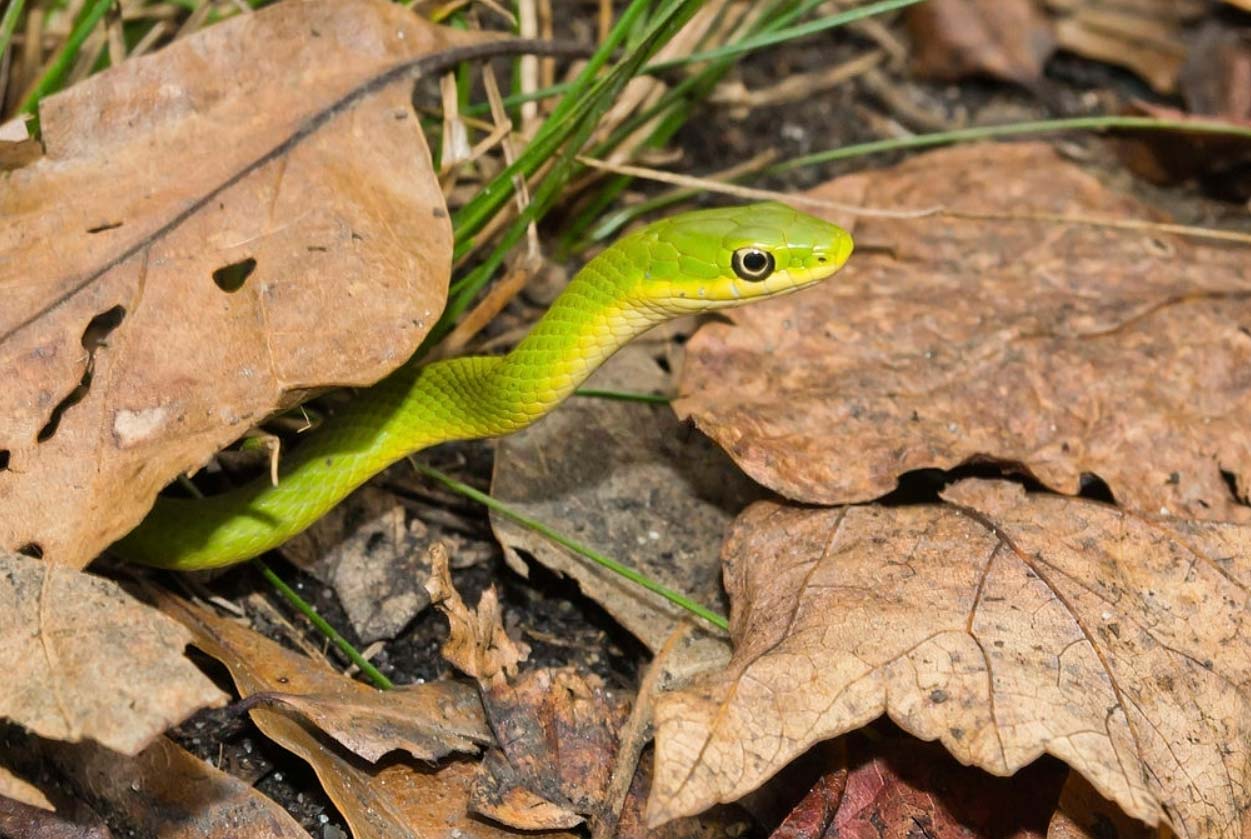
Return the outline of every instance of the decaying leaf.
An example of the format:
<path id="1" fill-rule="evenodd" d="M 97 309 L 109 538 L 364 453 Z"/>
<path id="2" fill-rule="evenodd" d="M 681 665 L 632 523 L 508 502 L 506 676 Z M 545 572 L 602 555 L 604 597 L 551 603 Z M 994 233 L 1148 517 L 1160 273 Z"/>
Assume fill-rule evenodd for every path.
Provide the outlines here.
<path id="1" fill-rule="evenodd" d="M 441 544 L 436 543 L 430 550 L 431 574 L 426 584 L 432 603 L 447 617 L 450 627 L 449 636 L 442 649 L 443 657 L 463 672 L 486 684 L 500 684 L 517 673 L 518 664 L 529 656 L 529 647 L 525 643 L 511 639 L 503 627 L 498 596 L 493 586 L 484 592 L 475 610 L 470 610 L 460 597 L 451 580 L 447 552 Z"/>
<path id="2" fill-rule="evenodd" d="M 462 682 L 433 682 L 395 687 L 383 699 L 374 691 L 353 690 L 329 694 L 306 694 L 276 693 L 254 694 L 252 699 L 285 706 L 293 709 L 354 753 L 371 762 L 376 762 L 390 752 L 401 749 L 421 760 L 435 761 L 453 752 L 476 752 L 479 745 L 491 742 L 492 736 L 486 723 L 477 690 Z"/>
<path id="3" fill-rule="evenodd" d="M 815 817 L 805 823 L 791 818 L 770 839 L 912 839 L 920 828 L 927 839 L 1042 839 L 1067 771 L 1055 762 L 1034 764 L 1010 778 L 998 778 L 961 765 L 937 747 L 902 738 L 891 738 L 873 743 L 853 742 L 848 765 L 836 767 L 819 780 L 793 815 L 803 814 L 807 806 Z"/>
<path id="4" fill-rule="evenodd" d="M 366 485 L 360 488 L 304 532 L 282 546 L 281 551 L 291 562 L 333 588 L 358 637 L 363 643 L 394 638 L 410 621 L 431 603 L 424 584 L 429 575 L 427 552 L 430 546 L 429 532 L 419 519 L 411 516 L 394 493 Z"/>
<path id="5" fill-rule="evenodd" d="M 131 828 L 130 835 L 153 836 L 162 839 L 236 839 L 244 835 L 250 839 L 307 839 L 308 835 L 284 808 L 249 785 L 187 752 L 163 736 L 134 758 L 125 758 L 93 744 L 56 747 L 52 759 L 79 789 L 93 800 L 106 802 L 117 820 Z"/>
<path id="6" fill-rule="evenodd" d="M 1066 762 L 1127 813 L 1150 824 L 1168 824 L 1183 839 L 1241 838 L 1251 807 L 1251 605 L 1251 526 L 1145 518 L 1094 502 L 1025 493 L 1016 483 L 970 480 L 948 488 L 945 505 L 805 509 L 762 501 L 741 516 L 724 549 L 736 655 L 725 671 L 657 700 L 657 772 L 649 816 L 655 823 L 744 795 L 814 743 L 859 727 L 885 713 L 911 734 L 942 743 L 958 760 L 1000 775 L 1011 774 L 1046 752 Z"/>
<path id="7" fill-rule="evenodd" d="M 506 839 L 510 834 L 474 820 L 467 815 L 468 788 L 475 767 L 464 763 L 451 763 L 435 772 L 398 754 L 375 766 L 339 749 L 310 723 L 292 712 L 258 707 L 249 712 L 263 734 L 308 762 L 358 839 L 410 839 L 415 835 L 432 839 Z M 257 693 L 282 691 L 297 694 L 373 695 L 384 708 L 391 695 L 365 687 L 319 664 L 291 652 L 255 632 L 183 602 L 167 597 L 161 605 L 191 629 L 198 647 L 224 664 L 230 671 L 240 695 L 246 697 Z M 400 740 L 414 740 L 410 734 Z"/>
<path id="8" fill-rule="evenodd" d="M 183 654 L 191 635 L 178 623 L 138 601 L 109 580 L 24 557 L 0 553 L 0 672 L 0 715 L 44 738 L 72 742 L 90 739 L 121 753 L 136 754 L 165 730 L 201 708 L 225 703 L 226 697 Z"/>
<path id="9" fill-rule="evenodd" d="M 706 325 L 689 341 L 678 409 L 727 449 L 745 471 L 765 485 L 798 501 L 832 504 L 871 499 L 890 491 L 906 471 L 986 459 L 1018 464 L 1054 490 L 1076 494 L 1084 472 L 1101 476 L 1119 502 L 1135 510 L 1215 520 L 1250 520 L 1251 415 L 1251 281 L 1246 252 L 1157 235 L 1073 224 L 920 218 L 861 220 L 854 231 L 861 250 L 835 280 L 786 298 L 728 312 L 730 322 Z M 838 179 L 813 194 L 846 202 L 901 207 L 948 206 L 954 210 L 1009 215 L 1031 212 L 1150 218 L 1144 205 L 1109 190 L 1042 144 L 966 146 L 920 156 L 892 169 Z"/>
<path id="10" fill-rule="evenodd" d="M 88 79 L 41 104 L 45 157 L 6 175 L 0 194 L 0 251 L 6 255 L 0 274 L 0 369 L 6 382 L 0 413 L 0 547 L 29 550 L 58 563 L 81 566 L 139 521 L 159 490 L 178 474 L 192 470 L 271 412 L 322 386 L 372 383 L 410 355 L 442 309 L 450 267 L 451 233 L 445 206 L 411 102 L 412 79 L 400 71 L 434 52 L 475 37 L 428 24 L 403 7 L 378 0 L 294 0 L 242 15 Z"/>
<path id="11" fill-rule="evenodd" d="M 725 611 L 717 549 L 734 514 L 760 495 L 758 487 L 701 435 L 693 435 L 679 423 L 668 406 L 599 399 L 577 399 L 532 428 L 501 441 L 496 452 L 492 491 L 494 497 L 715 610 Z M 505 551 L 525 550 L 544 565 L 577 579 L 583 590 L 654 651 L 660 648 L 678 623 L 691 619 L 686 611 L 500 515 L 492 513 L 492 526 Z M 591 379 L 588 388 L 647 393 L 669 390 L 669 376 L 654 360 L 664 349 L 664 343 L 650 337 L 626 346 Z"/>
<path id="12" fill-rule="evenodd" d="M 1044 65 L 1054 49 L 1055 43 L 1050 24 L 1033 0 L 929 0 L 908 9 L 905 19 L 913 41 L 912 64 L 914 71 L 923 77 L 944 80 L 957 80 L 973 75 L 984 75 L 1029 86 L 1041 78 Z"/>
<path id="13" fill-rule="evenodd" d="M 471 795 L 472 811 L 521 830 L 572 828 L 588 817 L 594 822 L 605 816 L 603 807 L 617 748 L 617 734 L 629 710 L 625 702 L 607 691 L 597 676 L 580 674 L 571 669 L 541 669 L 524 672 L 513 684 L 495 684 L 484 692 L 483 701 L 500 745 L 488 752 Z"/>

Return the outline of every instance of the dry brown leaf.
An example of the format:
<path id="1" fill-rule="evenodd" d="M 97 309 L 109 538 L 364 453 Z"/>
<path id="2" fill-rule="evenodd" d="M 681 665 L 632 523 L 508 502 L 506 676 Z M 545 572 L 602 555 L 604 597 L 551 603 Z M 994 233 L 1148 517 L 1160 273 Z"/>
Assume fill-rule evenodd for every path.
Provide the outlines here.
<path id="1" fill-rule="evenodd" d="M 359 488 L 305 531 L 280 547 L 281 553 L 294 564 L 333 588 L 362 644 L 394 637 L 431 603 L 424 584 L 430 573 L 427 555 L 430 544 L 429 531 L 419 519 L 410 515 L 395 493 L 367 485 Z"/>
<path id="2" fill-rule="evenodd" d="M 733 516 L 761 493 L 716 447 L 678 422 L 668 406 L 597 399 L 577 399 L 534 427 L 500 441 L 495 459 L 492 493 L 497 499 L 718 612 L 725 611 L 717 550 Z M 515 551 L 524 550 L 546 566 L 577 579 L 584 592 L 654 651 L 660 648 L 678 623 L 691 620 L 688 612 L 494 512 L 491 524 L 499 541 L 524 569 Z M 654 359 L 665 350 L 663 342 L 646 338 L 623 349 L 591 378 L 588 388 L 649 393 L 669 391 L 669 376 Z"/>
<path id="3" fill-rule="evenodd" d="M 1029 86 L 1041 79 L 1044 65 L 1054 50 L 1055 40 L 1049 22 L 1032 0 L 930 0 L 908 9 L 905 19 L 913 43 L 912 70 L 922 77 L 943 80 L 956 80 L 975 75 L 984 75 Z"/>
<path id="4" fill-rule="evenodd" d="M 14 801 L 26 806 L 47 811 L 53 811 L 54 807 L 43 792 L 36 787 L 3 766 L 0 766 L 0 801 L 7 800 Z"/>
<path id="5" fill-rule="evenodd" d="M 656 828 L 649 828 L 644 814 L 652 780 L 653 755 L 650 747 L 641 756 L 618 820 L 613 831 L 601 834 L 612 839 L 733 839 L 753 835 L 751 818 L 743 809 L 735 805 L 717 807 L 696 817 L 680 818 Z M 601 833 L 592 833 L 593 839 L 599 839 Z"/>
<path id="6" fill-rule="evenodd" d="M 1251 486 L 1251 334 L 1251 279 L 1245 250 L 1218 248 L 1172 237 L 1078 225 L 920 218 L 861 220 L 854 231 L 861 250 L 835 280 L 798 295 L 728 312 L 730 322 L 706 325 L 689 341 L 678 412 L 693 417 L 753 478 L 796 500 L 830 504 L 870 499 L 891 491 L 904 472 L 988 458 L 1020 464 L 1045 484 L 1064 493 L 1077 493 L 1084 472 L 1104 479 L 1119 502 L 1136 510 L 1218 520 L 1251 520 L 1245 501 Z M 1042 144 L 964 146 L 920 156 L 892 169 L 839 179 L 812 193 L 823 198 L 896 207 L 949 206 L 957 210 L 1009 214 L 1028 211 L 1143 219 L 1147 208 L 1108 189 Z"/>
<path id="7" fill-rule="evenodd" d="M 121 753 L 136 754 L 161 733 L 202 707 L 224 704 L 226 696 L 183 655 L 191 636 L 179 624 L 130 596 L 112 581 L 26 557 L 0 553 L 0 673 L 0 715 L 45 738 L 73 742 L 90 739 Z"/>
<path id="8" fill-rule="evenodd" d="M 498 596 L 493 586 L 484 592 L 475 610 L 470 610 L 463 601 L 451 581 L 447 551 L 439 542 L 430 549 L 431 573 L 426 585 L 432 603 L 447 617 L 450 627 L 449 636 L 442 648 L 443 657 L 463 672 L 486 684 L 500 684 L 517 673 L 518 664 L 529 656 L 529 647 L 525 643 L 511 639 L 503 627 Z"/>
<path id="9" fill-rule="evenodd" d="M 582 823 L 586 817 L 595 822 L 605 818 L 604 806 L 618 743 L 617 734 L 628 713 L 627 703 L 607 691 L 597 676 L 580 674 L 571 669 L 526 671 L 511 684 L 494 684 L 483 693 L 483 701 L 500 745 L 488 752 L 470 797 L 472 811 L 521 830 L 568 828 Z"/>
<path id="10" fill-rule="evenodd" d="M 905 738 L 892 738 L 870 743 L 853 741 L 850 762 L 821 779 L 845 777 L 831 814 L 826 809 L 830 792 L 823 783 L 818 785 L 818 812 L 828 812 L 828 824 L 822 831 L 776 831 L 770 839 L 913 839 L 919 827 L 927 839 L 1042 839 L 1067 771 L 1055 762 L 1033 764 L 1011 778 L 998 778 L 959 764 L 938 747 Z"/>
<path id="11" fill-rule="evenodd" d="M 308 834 L 284 808 L 249 785 L 187 752 L 163 736 L 137 756 L 128 759 L 93 744 L 54 747 L 52 759 L 77 787 L 91 799 L 107 803 L 115 818 L 131 829 L 129 834 L 174 839 L 307 839 Z"/>
<path id="12" fill-rule="evenodd" d="M 472 819 L 467 812 L 468 788 L 475 769 L 471 763 L 452 763 L 435 771 L 397 756 L 376 767 L 338 749 L 306 720 L 279 710 L 255 708 L 249 713 L 262 733 L 311 764 L 328 795 L 342 813 L 356 839 L 462 839 L 505 839 L 513 835 Z M 185 623 L 195 634 L 194 644 L 227 666 L 242 697 L 262 692 L 373 694 L 384 707 L 390 694 L 376 692 L 288 650 L 250 630 L 191 605 L 168 598 L 161 605 Z M 560 833 L 558 839 L 572 839 L 569 834 Z"/>
<path id="13" fill-rule="evenodd" d="M 434 682 L 396 687 L 381 697 L 374 691 L 352 691 L 336 694 L 309 694 L 273 693 L 253 694 L 251 701 L 283 705 L 293 709 L 354 753 L 371 762 L 376 762 L 390 752 L 401 749 L 419 759 L 433 762 L 453 752 L 478 752 L 478 746 L 492 741 L 477 690 L 461 682 Z"/>
<path id="14" fill-rule="evenodd" d="M 957 759 L 999 775 L 1014 773 L 1045 752 L 1064 760 L 1130 815 L 1152 824 L 1167 823 L 1184 839 L 1237 839 L 1251 825 L 1251 602 L 1251 526 L 1141 518 L 1104 504 L 1049 495 L 1026 495 L 1016 483 L 969 480 L 947 490 L 948 505 L 816 509 L 759 503 L 742 515 L 724 550 L 736 653 L 726 671 L 657 700 L 657 781 L 648 815 L 657 822 L 741 797 L 814 743 L 867 724 L 884 713 L 922 740 L 939 740 Z"/>
<path id="15" fill-rule="evenodd" d="M 1047 839 L 1172 839 L 1172 833 L 1166 828 L 1150 828 L 1139 821 L 1128 817 L 1117 806 L 1101 796 L 1077 773 L 1071 772 L 1062 790 L 1057 808 L 1048 826 Z"/>
<path id="16" fill-rule="evenodd" d="M 0 251 L 6 255 L 0 274 L 0 367 L 8 384 L 0 414 L 0 547 L 38 552 L 58 563 L 81 566 L 140 521 L 158 491 L 176 475 L 196 468 L 266 415 L 321 386 L 372 383 L 404 361 L 443 308 L 450 267 L 451 233 L 447 213 L 411 101 L 412 81 L 399 70 L 473 35 L 430 25 L 402 7 L 379 0 L 294 0 L 240 16 L 96 76 L 42 102 L 44 158 L 7 176 L 0 198 Z"/>
<path id="17" fill-rule="evenodd" d="M 1202 130 L 1187 131 L 1187 123 L 1210 123 L 1210 118 L 1191 114 L 1167 107 L 1136 100 L 1122 109 L 1129 116 L 1145 116 L 1175 122 L 1176 129 L 1166 132 L 1136 131 L 1131 130 L 1115 132 L 1114 146 L 1120 158 L 1134 174 L 1156 184 L 1176 184 L 1196 180 L 1208 194 L 1227 200 L 1243 202 L 1251 197 L 1251 142 L 1246 137 L 1214 135 Z M 1230 119 L 1246 128 L 1251 128 L 1251 119 Z"/>
<path id="18" fill-rule="evenodd" d="M 1064 6 L 1067 13 L 1058 19 L 1055 25 L 1055 34 L 1059 47 L 1091 59 L 1127 68 L 1145 81 L 1159 93 L 1173 93 L 1188 51 L 1183 36 L 1183 25 L 1196 14 L 1195 3 L 1176 0 L 1143 0 L 1130 4 L 1117 0 L 1084 0 L 1062 3 L 1051 0 L 1052 5 Z"/>

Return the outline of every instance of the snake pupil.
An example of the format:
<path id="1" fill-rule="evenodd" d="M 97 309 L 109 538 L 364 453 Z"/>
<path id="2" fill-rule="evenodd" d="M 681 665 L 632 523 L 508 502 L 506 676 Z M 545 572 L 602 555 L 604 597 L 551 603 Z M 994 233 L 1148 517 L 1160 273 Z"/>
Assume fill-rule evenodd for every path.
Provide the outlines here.
<path id="1" fill-rule="evenodd" d="M 774 260 L 771 254 L 756 248 L 743 248 L 738 250 L 733 254 L 732 267 L 736 275 L 745 280 L 755 282 L 761 281 L 767 278 L 774 270 Z"/>

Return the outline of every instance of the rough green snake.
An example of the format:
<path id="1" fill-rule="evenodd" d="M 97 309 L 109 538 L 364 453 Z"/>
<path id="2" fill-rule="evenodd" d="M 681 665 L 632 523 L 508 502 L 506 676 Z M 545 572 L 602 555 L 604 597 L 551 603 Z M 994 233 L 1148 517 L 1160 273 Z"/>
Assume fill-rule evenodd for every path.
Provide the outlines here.
<path id="1" fill-rule="evenodd" d="M 441 442 L 502 436 L 528 426 L 552 410 L 617 349 L 652 326 L 676 316 L 729 307 L 793 292 L 825 279 L 841 268 L 852 252 L 852 237 L 839 227 L 776 202 L 696 211 L 669 217 L 624 236 L 584 265 L 524 340 L 507 355 L 454 358 L 422 366 L 406 365 L 350 402 L 283 458 L 276 487 L 266 476 L 228 492 L 201 499 L 161 498 L 139 527 L 112 547 L 126 559 L 171 569 L 196 570 L 233 564 L 260 555 L 303 531 L 366 480 L 406 455 Z"/>

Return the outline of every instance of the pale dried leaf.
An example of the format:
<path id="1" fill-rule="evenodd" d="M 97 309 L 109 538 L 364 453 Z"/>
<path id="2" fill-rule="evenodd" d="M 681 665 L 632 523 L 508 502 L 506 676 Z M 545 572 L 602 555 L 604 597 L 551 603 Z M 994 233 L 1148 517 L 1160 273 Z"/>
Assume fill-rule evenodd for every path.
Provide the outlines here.
<path id="1" fill-rule="evenodd" d="M 451 226 L 411 102 L 412 80 L 400 71 L 422 57 L 475 37 L 428 24 L 401 6 L 377 0 L 294 0 L 237 17 L 95 76 L 42 103 L 45 157 L 8 175 L 0 195 L 0 250 L 6 257 L 0 272 L 0 367 L 8 384 L 0 410 L 0 446 L 9 468 L 0 470 L 0 548 L 38 545 L 53 562 L 81 566 L 140 520 L 158 491 L 178 474 L 194 469 L 272 411 L 291 404 L 316 387 L 374 382 L 407 358 L 442 310 L 450 268 Z M 231 292 L 227 275 L 243 284 Z"/>
<path id="2" fill-rule="evenodd" d="M 1029 86 L 1040 81 L 1045 63 L 1056 46 L 1050 25 L 1033 0 L 928 0 L 928 2 L 909 8 L 905 18 L 913 42 L 912 63 L 914 72 L 923 77 L 942 80 L 957 80 L 973 75 L 984 75 Z"/>
<path id="3" fill-rule="evenodd" d="M 43 792 L 33 785 L 4 767 L 0 765 L 0 799 L 9 799 L 34 808 L 52 811 L 54 807 Z"/>
<path id="4" fill-rule="evenodd" d="M 183 655 L 191 635 L 178 623 L 130 596 L 112 581 L 26 557 L 0 553 L 0 673 L 0 719 L 8 719 L 43 738 L 73 742 L 90 739 L 121 753 L 136 754 L 161 733 L 202 707 L 224 704 L 226 696 Z"/>
<path id="5" fill-rule="evenodd" d="M 816 509 L 759 503 L 741 517 L 723 552 L 733 609 L 734 660 L 725 671 L 657 701 L 657 781 L 648 815 L 656 822 L 741 797 L 814 743 L 861 726 L 885 713 L 918 738 L 940 741 L 957 759 L 997 774 L 1011 774 L 1046 752 L 1067 762 L 1130 815 L 1152 824 L 1168 823 L 1182 838 L 1241 838 L 1251 807 L 1251 640 L 1246 630 L 1251 579 L 1251 527 L 1142 518 L 1102 504 L 1047 495 L 1028 496 L 1014 483 L 967 480 L 947 490 L 948 505 Z"/>
<path id="6" fill-rule="evenodd" d="M 1159 93 L 1173 93 L 1188 52 L 1183 37 L 1183 24 L 1187 18 L 1187 5 L 1176 0 L 1151 0 L 1136 7 L 1109 0 L 1087 0 L 1078 5 L 1073 14 L 1062 17 L 1055 23 L 1055 36 L 1059 47 L 1090 59 L 1124 67 L 1140 77 Z"/>
<path id="7" fill-rule="evenodd" d="M 338 749 L 311 724 L 293 713 L 255 707 L 249 712 L 257 727 L 267 736 L 310 764 L 330 797 L 342 813 L 356 839 L 411 839 L 415 834 L 423 839 L 505 839 L 513 835 L 470 818 L 467 812 L 468 789 L 475 767 L 458 761 L 433 772 L 427 766 L 395 758 L 379 768 Z M 329 670 L 326 666 L 297 655 L 253 631 L 169 597 L 161 604 L 193 630 L 196 645 L 228 667 L 241 696 L 280 690 L 293 693 L 373 693 L 384 706 L 390 694 L 375 691 Z M 570 834 L 554 834 L 562 839 L 571 839 Z"/>
<path id="8" fill-rule="evenodd" d="M 678 412 L 692 417 L 755 479 L 793 499 L 833 505 L 883 496 L 907 471 L 989 459 L 1019 464 L 1052 489 L 1076 494 L 1084 472 L 1102 477 L 1120 503 L 1137 510 L 1216 520 L 1251 520 L 1245 499 L 1251 489 L 1251 348 L 1251 279 L 1245 250 L 1216 247 L 1168 236 L 1070 224 L 921 218 L 860 220 L 854 231 L 861 250 L 834 280 L 787 298 L 727 311 L 730 322 L 706 325 L 689 341 Z M 1042 144 L 964 146 L 920 156 L 892 169 L 838 179 L 813 194 L 850 203 L 902 207 L 945 205 L 953 209 L 1011 215 L 1022 212 L 1071 213 L 1118 218 L 1151 218 L 1147 207 L 1110 190 Z"/>
<path id="9" fill-rule="evenodd" d="M 53 749 L 52 759 L 77 788 L 93 800 L 106 802 L 116 818 L 132 830 L 129 835 L 153 836 L 162 839 L 235 839 L 244 835 L 250 839 L 307 839 L 308 834 L 283 807 L 242 781 L 199 759 L 163 736 L 135 757 L 127 758 L 90 743 L 74 746 L 60 745 Z"/>
<path id="10" fill-rule="evenodd" d="M 668 406 L 600 399 L 573 399 L 543 422 L 501 441 L 495 457 L 492 494 L 510 507 L 600 551 L 708 607 L 723 613 L 718 547 L 733 515 L 761 494 L 758 487 L 704 437 L 690 434 Z M 524 550 L 544 565 L 576 579 L 582 589 L 653 651 L 658 650 L 678 624 L 691 620 L 688 612 L 493 511 L 490 521 L 497 537 L 508 553 Z M 622 349 L 587 383 L 590 388 L 648 393 L 669 391 L 669 377 L 654 358 L 664 354 L 664 342 L 643 338 Z"/>
<path id="11" fill-rule="evenodd" d="M 375 690 L 368 692 L 353 690 L 337 694 L 307 694 L 275 693 L 257 694 L 252 698 L 292 708 L 348 749 L 370 762 L 376 762 L 386 754 L 401 748 L 420 760 L 435 761 L 453 752 L 476 752 L 479 745 L 493 741 L 477 690 L 461 682 L 433 682 L 395 687 L 380 698 Z"/>
<path id="12" fill-rule="evenodd" d="M 449 636 L 442 648 L 443 657 L 463 672 L 486 684 L 500 684 L 517 673 L 518 664 L 529 656 L 529 647 L 525 643 L 511 639 L 503 627 L 498 596 L 493 586 L 484 592 L 475 610 L 469 610 L 451 581 L 447 552 L 440 542 L 430 549 L 431 573 L 426 585 L 432 603 L 447 617 L 450 627 Z"/>

